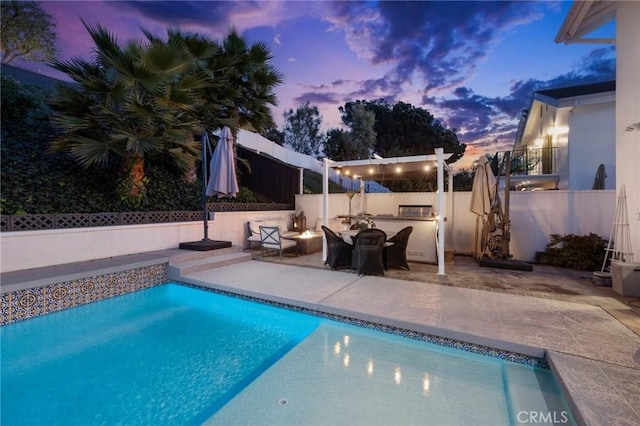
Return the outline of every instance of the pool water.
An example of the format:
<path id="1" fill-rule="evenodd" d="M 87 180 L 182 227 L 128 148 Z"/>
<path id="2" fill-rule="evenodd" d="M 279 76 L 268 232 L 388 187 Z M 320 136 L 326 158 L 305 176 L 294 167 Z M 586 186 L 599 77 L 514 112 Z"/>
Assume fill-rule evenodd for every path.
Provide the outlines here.
<path id="1" fill-rule="evenodd" d="M 161 286 L 1 327 L 1 423 L 6 425 L 171 424 L 377 424 L 526 424 L 532 413 L 541 413 L 545 419 L 573 420 L 550 371 L 425 343 L 175 284 Z"/>

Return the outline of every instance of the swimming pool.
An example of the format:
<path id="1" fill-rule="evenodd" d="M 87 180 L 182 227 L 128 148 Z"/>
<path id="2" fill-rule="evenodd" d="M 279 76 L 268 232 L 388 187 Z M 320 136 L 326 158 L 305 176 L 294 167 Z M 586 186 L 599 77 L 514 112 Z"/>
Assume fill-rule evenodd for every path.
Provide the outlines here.
<path id="1" fill-rule="evenodd" d="M 574 422 L 550 371 L 447 348 L 266 305 L 175 284 L 168 284 L 1 327 L 2 424 L 25 424 L 310 424 L 508 424 L 525 423 L 532 413 L 543 413 L 547 416 Z"/>

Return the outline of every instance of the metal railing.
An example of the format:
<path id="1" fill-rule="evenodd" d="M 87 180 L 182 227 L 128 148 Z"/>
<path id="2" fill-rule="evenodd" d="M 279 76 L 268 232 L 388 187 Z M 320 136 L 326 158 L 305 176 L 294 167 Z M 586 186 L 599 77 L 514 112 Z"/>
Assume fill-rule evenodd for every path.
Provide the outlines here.
<path id="1" fill-rule="evenodd" d="M 548 175 L 557 173 L 557 157 L 558 147 L 548 147 L 546 148 L 524 149 L 515 150 L 511 151 L 511 175 Z M 496 175 L 500 168 L 500 174 L 504 176 L 505 170 L 503 162 L 506 151 L 501 151 L 496 153 L 491 162 L 492 169 Z"/>

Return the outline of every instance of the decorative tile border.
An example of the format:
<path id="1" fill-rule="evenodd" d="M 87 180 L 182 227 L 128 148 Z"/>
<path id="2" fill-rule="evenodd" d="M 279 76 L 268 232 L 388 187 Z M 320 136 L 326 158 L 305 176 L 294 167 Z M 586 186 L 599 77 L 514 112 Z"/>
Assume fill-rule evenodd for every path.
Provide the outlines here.
<path id="1" fill-rule="evenodd" d="M 326 319 L 375 330 L 380 332 L 402 336 L 411 339 L 434 344 L 445 347 L 457 349 L 476 354 L 497 358 L 502 360 L 548 370 L 550 369 L 547 359 L 535 357 L 514 352 L 471 343 L 463 341 L 396 327 L 320 311 L 244 295 L 184 282 L 172 281 L 179 284 L 202 290 L 221 294 L 246 300 L 269 305 Z"/>
<path id="2" fill-rule="evenodd" d="M 0 325 L 4 325 L 19 321 L 24 320 L 112 297 L 147 288 L 167 282 L 167 263 L 153 265 L 125 270 L 117 272 L 46 285 L 41 287 L 19 290 L 0 295 L 1 308 L 0 319 Z"/>

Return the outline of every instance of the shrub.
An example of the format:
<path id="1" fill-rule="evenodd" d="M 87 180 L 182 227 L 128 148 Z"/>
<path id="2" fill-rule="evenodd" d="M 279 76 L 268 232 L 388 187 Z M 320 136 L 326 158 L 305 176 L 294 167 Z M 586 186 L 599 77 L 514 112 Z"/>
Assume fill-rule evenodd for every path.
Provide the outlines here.
<path id="1" fill-rule="evenodd" d="M 46 100 L 52 96 L 51 91 L 1 76 L 0 105 L 1 118 L 0 171 L 0 213 L 4 215 L 25 214 L 88 213 L 135 211 L 165 211 L 176 210 L 197 211 L 201 209 L 202 195 L 201 165 L 197 164 L 193 178 L 185 180 L 181 171 L 164 155 L 156 155 L 145 162 L 145 175 L 148 179 L 146 196 L 134 203 L 118 195 L 121 164 L 117 158 L 105 165 L 84 169 L 68 152 L 50 152 L 50 141 L 57 135 L 49 120 L 51 112 Z M 241 187 L 237 197 L 218 199 L 212 196 L 208 202 L 237 202 L 252 203 L 258 201 L 255 193 L 248 188 Z"/>
<path id="2" fill-rule="evenodd" d="M 545 252 L 536 252 L 535 259 L 538 263 L 580 270 L 600 270 L 606 253 L 607 241 L 596 234 L 592 233 L 581 237 L 571 234 L 566 235 L 552 234 L 551 241 L 547 244 Z"/>

